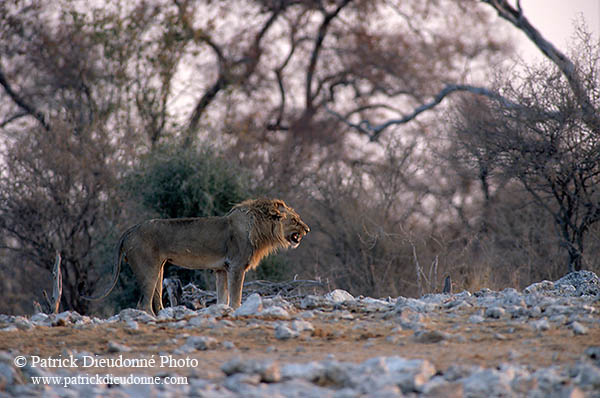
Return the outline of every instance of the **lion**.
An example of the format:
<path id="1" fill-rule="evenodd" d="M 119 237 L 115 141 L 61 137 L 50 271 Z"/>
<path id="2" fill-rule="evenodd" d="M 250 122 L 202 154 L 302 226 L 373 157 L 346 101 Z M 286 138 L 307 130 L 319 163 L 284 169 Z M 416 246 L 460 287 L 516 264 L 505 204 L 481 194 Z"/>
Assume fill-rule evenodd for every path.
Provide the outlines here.
<path id="1" fill-rule="evenodd" d="M 217 303 L 230 305 L 234 308 L 240 307 L 243 284 L 246 272 L 257 267 L 262 258 L 281 248 L 296 248 L 310 229 L 301 219 L 297 213 L 282 200 L 261 198 L 246 200 L 234 206 L 224 217 L 183 218 L 179 219 L 152 219 L 136 225 L 124 232 L 118 243 L 111 284 L 108 290 L 96 297 L 83 297 L 89 300 L 100 300 L 106 297 L 116 285 L 120 271 L 120 265 L 123 259 L 130 265 L 141 288 L 141 296 L 138 303 L 138 307 L 154 315 L 163 308 L 162 301 L 162 286 L 164 265 L 168 262 L 189 269 L 213 269 L 216 273 Z"/>

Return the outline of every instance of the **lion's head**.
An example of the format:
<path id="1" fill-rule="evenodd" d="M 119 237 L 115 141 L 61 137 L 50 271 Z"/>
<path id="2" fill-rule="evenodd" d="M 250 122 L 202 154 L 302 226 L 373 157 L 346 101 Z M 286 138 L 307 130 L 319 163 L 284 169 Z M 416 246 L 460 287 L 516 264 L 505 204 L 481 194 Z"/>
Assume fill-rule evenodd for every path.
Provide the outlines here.
<path id="1" fill-rule="evenodd" d="M 283 234 L 290 247 L 295 248 L 299 245 L 302 239 L 311 229 L 303 222 L 298 214 L 292 208 L 288 206 L 282 201 L 278 201 L 277 205 L 279 206 L 281 214 L 281 222 L 283 230 Z"/>
<path id="2" fill-rule="evenodd" d="M 253 220 L 253 225 L 250 231 L 250 238 L 255 249 L 260 253 L 259 257 L 279 248 L 297 248 L 303 238 L 310 230 L 307 224 L 303 222 L 298 214 L 289 206 L 284 201 L 277 199 L 264 199 L 255 199 L 247 200 L 235 206 L 232 210 L 240 210 L 252 216 Z"/>

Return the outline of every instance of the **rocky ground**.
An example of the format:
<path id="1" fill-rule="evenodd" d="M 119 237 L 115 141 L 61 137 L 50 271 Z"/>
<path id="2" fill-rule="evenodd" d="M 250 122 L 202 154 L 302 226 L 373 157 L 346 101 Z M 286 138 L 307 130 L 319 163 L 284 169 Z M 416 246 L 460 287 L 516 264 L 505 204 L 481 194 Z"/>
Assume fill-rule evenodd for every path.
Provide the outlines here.
<path id="1" fill-rule="evenodd" d="M 592 272 L 579 271 L 554 282 L 545 281 L 532 285 L 520 292 L 513 289 L 428 295 L 418 299 L 400 297 L 386 300 L 352 296 L 338 289 L 323 296 L 309 295 L 287 300 L 281 297 L 267 298 L 253 293 L 236 312 L 220 304 L 194 311 L 184 306 L 167 308 L 154 317 L 138 310 L 128 309 L 108 319 L 89 318 L 70 311 L 55 315 L 37 314 L 31 317 L 0 315 L 0 396 L 97 397 L 153 396 L 158 397 L 404 397 L 600 397 L 600 280 Z"/>

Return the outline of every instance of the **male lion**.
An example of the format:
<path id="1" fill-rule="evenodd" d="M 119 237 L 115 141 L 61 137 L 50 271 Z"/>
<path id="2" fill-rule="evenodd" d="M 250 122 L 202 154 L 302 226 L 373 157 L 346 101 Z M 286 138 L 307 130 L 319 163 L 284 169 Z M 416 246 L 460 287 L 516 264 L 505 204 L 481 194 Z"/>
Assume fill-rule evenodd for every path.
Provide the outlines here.
<path id="1" fill-rule="evenodd" d="M 116 284 L 120 270 L 120 264 L 124 256 L 131 267 L 141 288 L 142 295 L 137 306 L 152 314 L 162 309 L 162 285 L 164 265 L 168 262 L 190 269 L 211 269 L 216 271 L 217 303 L 231 304 L 234 309 L 241 305 L 241 296 L 245 272 L 258 266 L 261 259 L 270 253 L 280 248 L 297 247 L 302 239 L 310 230 L 295 211 L 281 200 L 273 199 L 256 199 L 245 201 L 233 207 L 228 214 L 222 217 L 167 219 L 153 219 L 134 226 L 126 231 L 119 240 L 113 272 L 113 280 L 109 289 L 98 297 L 84 297 L 90 300 L 99 300 L 107 296 Z"/>

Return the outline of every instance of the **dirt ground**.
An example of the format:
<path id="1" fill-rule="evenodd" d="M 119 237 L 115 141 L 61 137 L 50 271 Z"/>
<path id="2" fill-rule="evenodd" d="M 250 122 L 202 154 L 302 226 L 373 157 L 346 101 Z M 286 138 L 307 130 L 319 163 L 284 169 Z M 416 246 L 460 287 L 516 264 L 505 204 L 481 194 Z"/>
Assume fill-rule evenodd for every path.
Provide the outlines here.
<path id="1" fill-rule="evenodd" d="M 465 311 L 457 315 L 441 311 L 428 315 L 423 323 L 428 331 L 441 331 L 451 334 L 440 340 L 435 332 L 416 339 L 414 330 L 404 330 L 391 318 L 385 319 L 382 313 L 353 314 L 354 319 L 345 319 L 325 313 L 309 320 L 316 330 L 302 332 L 299 337 L 287 340 L 276 340 L 274 330 L 278 320 L 227 317 L 228 322 L 217 322 L 217 328 L 174 329 L 165 322 L 149 325 L 140 323 L 138 330 L 128 329 L 124 323 L 88 325 L 78 329 L 72 326 L 38 327 L 28 331 L 0 332 L 0 351 L 8 351 L 17 355 L 51 357 L 67 356 L 71 353 L 84 351 L 103 357 L 142 358 L 153 354 L 171 355 L 175 358 L 197 358 L 199 367 L 162 368 L 158 367 L 133 370 L 137 373 L 161 375 L 166 373 L 207 378 L 218 378 L 223 376 L 219 366 L 235 357 L 259 359 L 272 359 L 282 363 L 332 359 L 357 363 L 376 356 L 396 356 L 429 359 L 440 372 L 455 364 L 479 365 L 490 368 L 506 362 L 525 365 L 532 369 L 557 365 L 569 365 L 579 360 L 588 346 L 600 344 L 600 327 L 589 327 L 587 335 L 575 335 L 567 325 L 553 326 L 547 331 L 537 332 L 527 323 L 517 323 L 513 320 L 487 320 L 478 324 L 471 324 L 466 321 L 472 312 Z M 213 336 L 219 343 L 216 349 L 175 356 L 173 351 L 182 346 L 188 335 Z M 132 349 L 128 352 L 110 353 L 109 342 L 116 342 Z M 110 369 L 113 374 L 131 374 L 132 369 Z M 107 370 L 87 368 L 88 373 L 103 372 Z M 600 309 L 597 302 L 596 315 Z"/>

